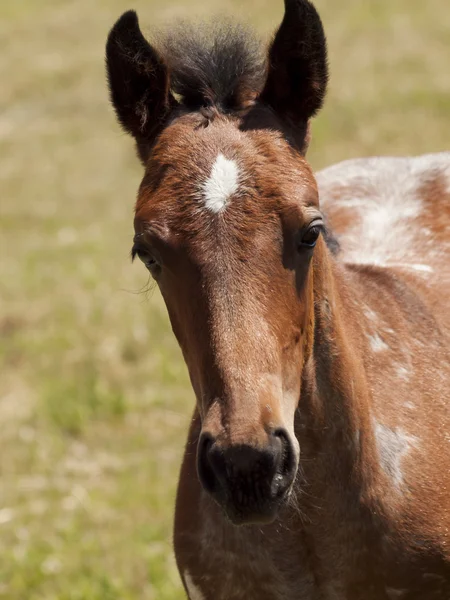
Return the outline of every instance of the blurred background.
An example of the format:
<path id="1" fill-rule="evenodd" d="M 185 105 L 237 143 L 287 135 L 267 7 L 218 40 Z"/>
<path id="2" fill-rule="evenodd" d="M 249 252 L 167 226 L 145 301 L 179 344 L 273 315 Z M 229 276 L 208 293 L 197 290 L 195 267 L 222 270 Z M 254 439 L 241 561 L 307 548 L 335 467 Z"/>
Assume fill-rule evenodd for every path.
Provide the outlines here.
<path id="1" fill-rule="evenodd" d="M 0 0 L 0 220 L 0 598 L 11 600 L 182 600 L 183 596 L 173 556 L 171 541 L 175 489 L 187 428 L 194 402 L 186 371 L 157 291 L 149 287 L 144 267 L 130 264 L 133 206 L 141 172 L 131 141 L 120 131 L 108 103 L 104 72 L 104 45 L 109 28 L 124 9 L 136 8 L 144 31 L 179 17 L 223 13 L 245 19 L 267 37 L 282 18 L 282 0 L 189 0 Z M 316 0 L 329 40 L 331 83 L 326 107 L 314 123 L 310 160 L 316 169 L 347 158 L 375 154 L 416 154 L 450 148 L 450 10 L 447 0 Z"/>

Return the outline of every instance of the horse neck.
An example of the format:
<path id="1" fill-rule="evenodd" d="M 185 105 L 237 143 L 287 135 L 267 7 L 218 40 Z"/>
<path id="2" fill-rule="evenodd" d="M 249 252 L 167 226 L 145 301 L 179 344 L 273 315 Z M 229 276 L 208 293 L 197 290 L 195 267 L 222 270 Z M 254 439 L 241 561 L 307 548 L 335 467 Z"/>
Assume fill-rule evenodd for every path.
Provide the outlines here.
<path id="1" fill-rule="evenodd" d="M 313 262 L 314 298 L 314 337 L 312 353 L 304 366 L 301 398 L 296 418 L 296 427 L 301 449 L 301 467 L 307 483 L 332 490 L 342 490 L 344 485 L 350 493 L 354 492 L 360 498 L 373 499 L 378 468 L 375 439 L 370 416 L 371 394 L 363 358 L 368 350 L 362 328 L 365 317 L 360 307 L 361 303 L 359 286 L 351 274 L 331 256 L 327 248 L 322 245 Z"/>

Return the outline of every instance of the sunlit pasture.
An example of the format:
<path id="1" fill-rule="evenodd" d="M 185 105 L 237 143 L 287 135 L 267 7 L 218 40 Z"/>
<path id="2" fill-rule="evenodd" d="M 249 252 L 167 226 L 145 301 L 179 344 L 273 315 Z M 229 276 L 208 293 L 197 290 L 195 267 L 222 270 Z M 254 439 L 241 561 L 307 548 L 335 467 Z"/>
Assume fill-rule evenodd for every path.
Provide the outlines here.
<path id="1" fill-rule="evenodd" d="M 108 101 L 104 73 L 104 44 L 108 30 L 124 9 L 136 8 L 144 30 L 196 15 L 225 14 L 251 22 L 267 40 L 282 16 L 282 0 L 211 1 L 103 0 L 1 0 L 0 5 L 0 209 L 0 598 L 7 600 L 174 600 L 184 598 L 174 561 L 171 540 L 174 499 L 179 466 L 194 400 L 181 355 L 172 334 L 159 293 L 149 282 L 144 267 L 130 263 L 133 205 L 141 171 L 132 143 L 118 127 Z M 331 83 L 326 107 L 314 123 L 310 159 L 315 169 L 350 157 L 378 154 L 414 154 L 448 149 L 450 141 L 450 9 L 446 0 L 317 0 L 329 39 Z"/>

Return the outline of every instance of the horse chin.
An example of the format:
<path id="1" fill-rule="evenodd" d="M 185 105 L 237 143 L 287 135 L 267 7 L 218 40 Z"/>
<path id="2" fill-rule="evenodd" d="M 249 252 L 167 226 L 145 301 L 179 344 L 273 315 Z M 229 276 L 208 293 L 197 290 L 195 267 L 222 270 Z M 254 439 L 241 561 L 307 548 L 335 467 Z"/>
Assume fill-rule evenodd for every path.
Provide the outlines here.
<path id="1" fill-rule="evenodd" d="M 264 509 L 244 510 L 237 508 L 228 506 L 223 508 L 226 517 L 231 524 L 235 526 L 268 525 L 274 522 L 278 515 L 278 508 Z"/>
<path id="2" fill-rule="evenodd" d="M 245 504 L 235 502 L 231 500 L 223 502 L 216 498 L 216 501 L 222 509 L 227 520 L 235 526 L 268 525 L 272 523 L 278 518 L 280 510 L 287 500 L 289 494 L 287 493 L 280 497 L 270 498 L 266 501 L 261 501 L 256 504 L 247 503 Z"/>

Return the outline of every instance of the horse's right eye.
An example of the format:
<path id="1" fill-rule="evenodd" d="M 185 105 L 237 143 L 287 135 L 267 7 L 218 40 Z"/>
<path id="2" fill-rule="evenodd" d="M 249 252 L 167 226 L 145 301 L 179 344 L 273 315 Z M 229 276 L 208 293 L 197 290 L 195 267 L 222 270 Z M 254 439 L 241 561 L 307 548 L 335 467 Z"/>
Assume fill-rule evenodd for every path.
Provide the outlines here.
<path id="1" fill-rule="evenodd" d="M 322 232 L 323 228 L 323 224 L 321 220 L 316 220 L 302 233 L 299 242 L 299 248 L 303 248 L 310 249 L 314 248 L 321 232 Z"/>
<path id="2" fill-rule="evenodd" d="M 313 226 L 308 229 L 303 236 L 301 240 L 302 245 L 310 248 L 314 247 L 317 241 L 321 231 L 321 228 L 318 226 Z"/>

